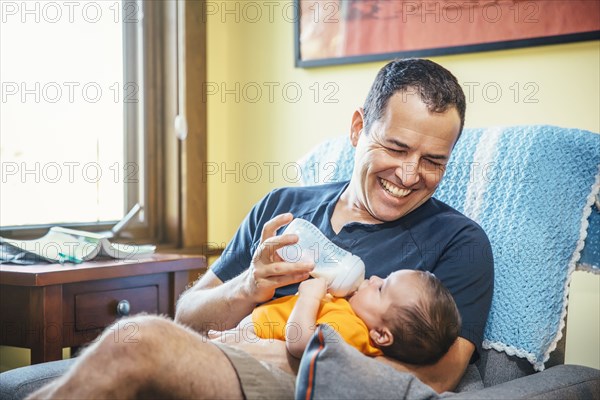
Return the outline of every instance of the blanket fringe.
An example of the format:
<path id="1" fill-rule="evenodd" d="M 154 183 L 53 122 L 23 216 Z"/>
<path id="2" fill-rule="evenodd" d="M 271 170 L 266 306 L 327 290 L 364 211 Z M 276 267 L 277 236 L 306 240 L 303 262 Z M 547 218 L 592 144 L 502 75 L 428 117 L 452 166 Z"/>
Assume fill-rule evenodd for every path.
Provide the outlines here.
<path id="1" fill-rule="evenodd" d="M 544 362 L 547 360 L 541 361 L 537 360 L 534 354 L 525 350 L 514 347 L 501 342 L 484 340 L 482 346 L 486 349 L 493 349 L 500 352 L 504 352 L 508 355 L 526 359 L 533 365 L 534 370 L 539 371 L 543 371 L 545 367 L 544 366 Z"/>
<path id="2" fill-rule="evenodd" d="M 581 271 L 591 273 L 595 275 L 600 275 L 600 269 L 592 265 L 585 263 L 578 263 L 576 267 L 576 271 Z"/>
<path id="3" fill-rule="evenodd" d="M 501 342 L 484 340 L 483 345 L 484 349 L 493 349 L 507 354 L 513 356 L 526 359 L 533 365 L 534 370 L 542 372 L 545 368 L 545 363 L 550 358 L 550 354 L 556 349 L 558 342 L 563 338 L 563 330 L 565 327 L 570 283 L 572 278 L 572 273 L 576 270 L 580 270 L 596 274 L 600 274 L 600 270 L 589 265 L 585 264 L 577 264 L 581 256 L 587 234 L 589 224 L 588 219 L 591 214 L 594 203 L 600 191 L 600 165 L 595 180 L 587 199 L 582 215 L 580 227 L 580 232 L 575 251 L 572 256 L 569 262 L 567 276 L 563 292 L 563 304 L 561 314 L 559 329 L 554 339 L 541 360 L 537 359 L 534 354 L 525 350 L 514 347 Z"/>
<path id="4" fill-rule="evenodd" d="M 580 232 L 575 251 L 568 265 L 568 271 L 563 294 L 563 303 L 559 328 L 555 338 L 544 355 L 539 371 L 544 370 L 544 363 L 549 359 L 551 352 L 555 350 L 558 343 L 563 337 L 563 330 L 566 324 L 565 321 L 567 313 L 569 290 L 573 272 L 577 269 L 577 263 L 581 257 L 581 253 L 584 247 L 586 237 L 589 224 L 588 219 L 591 214 L 596 197 L 600 190 L 600 164 L 595 179 L 586 201 L 586 204 L 582 213 L 580 228 Z M 597 270 L 593 273 L 600 273 Z M 534 363 L 534 369 L 537 369 Z"/>
<path id="5" fill-rule="evenodd" d="M 600 274 L 600 269 L 588 264 L 577 264 L 581 256 L 584 247 L 589 225 L 588 219 L 593 211 L 593 209 L 597 204 L 600 193 L 600 164 L 598 167 L 598 172 L 595 177 L 595 181 L 587 198 L 585 207 L 584 208 L 582 216 L 582 221 L 580 227 L 580 235 L 573 258 L 576 265 L 576 270 L 591 272 L 595 274 Z M 597 211 L 600 212 L 600 207 Z"/>

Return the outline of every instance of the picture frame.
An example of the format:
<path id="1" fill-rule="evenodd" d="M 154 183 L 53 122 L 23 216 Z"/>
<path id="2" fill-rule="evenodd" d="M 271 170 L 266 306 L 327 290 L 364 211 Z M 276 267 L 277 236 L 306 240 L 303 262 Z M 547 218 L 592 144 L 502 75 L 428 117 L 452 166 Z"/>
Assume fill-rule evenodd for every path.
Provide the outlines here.
<path id="1" fill-rule="evenodd" d="M 417 57 L 456 54 L 575 42 L 600 39 L 600 9 L 597 0 L 460 0 L 455 1 L 363 0 L 295 0 L 295 67 L 311 67 L 387 60 L 400 57 Z"/>

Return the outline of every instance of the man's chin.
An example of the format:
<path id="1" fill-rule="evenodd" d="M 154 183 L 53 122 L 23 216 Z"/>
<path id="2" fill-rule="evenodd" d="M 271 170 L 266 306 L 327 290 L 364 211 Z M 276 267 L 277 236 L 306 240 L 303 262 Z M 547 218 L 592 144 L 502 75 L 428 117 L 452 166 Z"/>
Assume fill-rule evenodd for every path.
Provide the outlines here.
<path id="1" fill-rule="evenodd" d="M 378 220 L 382 222 L 392 222 L 397 220 L 409 214 L 415 210 L 428 200 L 431 196 L 426 198 L 415 204 L 408 204 L 404 205 L 400 208 L 388 207 L 385 209 L 378 210 L 374 216 Z"/>

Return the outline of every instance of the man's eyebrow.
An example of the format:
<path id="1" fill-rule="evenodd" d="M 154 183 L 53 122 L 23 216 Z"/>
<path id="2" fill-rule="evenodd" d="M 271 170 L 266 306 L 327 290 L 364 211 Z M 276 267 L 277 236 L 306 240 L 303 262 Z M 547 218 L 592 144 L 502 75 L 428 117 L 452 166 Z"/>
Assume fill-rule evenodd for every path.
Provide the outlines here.
<path id="1" fill-rule="evenodd" d="M 410 146 L 394 138 L 387 138 L 386 141 L 396 146 L 401 148 L 410 149 Z"/>
<path id="2" fill-rule="evenodd" d="M 387 138 L 386 141 L 398 147 L 408 150 L 412 149 L 411 148 L 410 146 L 394 138 Z M 426 158 L 434 159 L 439 160 L 447 160 L 448 156 L 441 154 L 424 154 L 423 156 Z"/>

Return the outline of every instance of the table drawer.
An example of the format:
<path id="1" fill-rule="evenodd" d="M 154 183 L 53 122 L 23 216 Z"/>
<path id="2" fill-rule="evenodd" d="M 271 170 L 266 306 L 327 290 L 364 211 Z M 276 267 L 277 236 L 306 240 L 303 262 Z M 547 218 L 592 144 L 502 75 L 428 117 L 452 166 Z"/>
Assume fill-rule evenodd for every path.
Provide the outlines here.
<path id="1" fill-rule="evenodd" d="M 122 300 L 127 300 L 130 305 L 129 315 L 134 315 L 141 312 L 173 315 L 174 305 L 171 292 L 172 280 L 167 273 L 163 273 L 102 280 L 76 282 L 63 286 L 62 298 L 63 316 L 63 347 L 80 346 L 96 339 L 103 329 L 119 318 L 117 311 L 117 304 Z"/>
<path id="2" fill-rule="evenodd" d="M 159 254 L 153 254 L 146 258 L 133 261 L 107 259 L 87 262 L 80 264 L 42 264 L 29 266 L 0 264 L 0 345 L 18 346 L 31 349 L 31 360 L 33 364 L 61 359 L 64 347 L 71 347 L 72 351 L 97 339 L 105 327 L 118 320 L 117 305 L 120 300 L 129 301 L 129 314 L 152 313 L 173 317 L 178 297 L 189 282 L 190 271 L 207 269 L 205 257 Z M 126 337 L 117 337 L 117 330 L 106 332 L 117 340 L 125 340 Z M 129 330 L 124 336 L 131 335 Z"/>
<path id="3" fill-rule="evenodd" d="M 94 330 L 108 326 L 116 319 L 124 315 L 119 313 L 118 308 L 121 301 L 121 311 L 129 310 L 126 314 L 131 315 L 142 312 L 153 313 L 159 313 L 159 291 L 156 285 L 141 287 L 100 291 L 84 293 L 76 295 L 74 301 L 75 330 L 80 331 Z"/>

